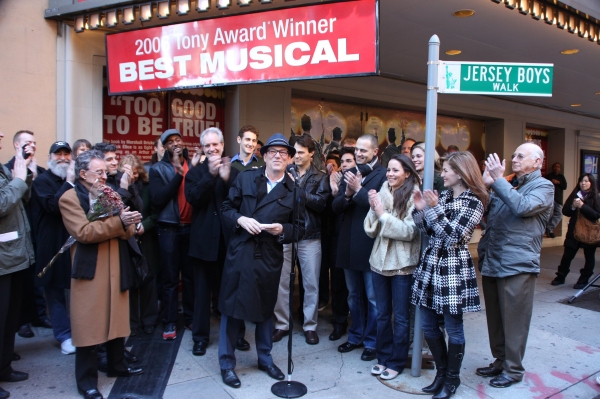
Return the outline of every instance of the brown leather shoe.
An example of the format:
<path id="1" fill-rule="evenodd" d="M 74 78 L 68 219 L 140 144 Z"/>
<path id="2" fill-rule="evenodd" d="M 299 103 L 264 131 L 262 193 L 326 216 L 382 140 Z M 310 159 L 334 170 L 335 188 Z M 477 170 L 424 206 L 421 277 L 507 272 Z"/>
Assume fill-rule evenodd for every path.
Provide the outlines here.
<path id="1" fill-rule="evenodd" d="M 315 345 L 319 343 L 319 338 L 316 332 L 317 331 L 305 331 L 304 334 L 306 343 L 310 345 Z"/>
<path id="2" fill-rule="evenodd" d="M 272 337 L 273 342 L 277 342 L 281 341 L 283 337 L 288 335 L 289 334 L 289 330 L 285 330 L 275 329 Z"/>

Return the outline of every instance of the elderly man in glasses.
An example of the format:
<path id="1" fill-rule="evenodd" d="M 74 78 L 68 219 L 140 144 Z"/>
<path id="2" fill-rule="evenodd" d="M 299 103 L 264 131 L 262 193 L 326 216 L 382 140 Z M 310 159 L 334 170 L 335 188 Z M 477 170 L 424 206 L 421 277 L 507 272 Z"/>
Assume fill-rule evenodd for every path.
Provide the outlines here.
<path id="1" fill-rule="evenodd" d="M 266 167 L 247 170 L 238 175 L 222 208 L 224 229 L 228 229 L 231 236 L 227 252 L 220 295 L 219 309 L 222 313 L 219 344 L 219 360 L 223 382 L 237 389 L 241 383 L 234 370 L 236 366 L 234 350 L 242 320 L 248 320 L 256 324 L 255 338 L 258 357 L 258 368 L 276 380 L 284 380 L 284 375 L 274 363 L 271 354 L 272 345 L 273 319 L 283 261 L 283 245 L 303 237 L 305 223 L 303 202 L 299 204 L 296 215 L 297 225 L 293 225 L 293 192 L 294 182 L 286 172 L 289 159 L 297 152 L 288 143 L 284 136 L 278 133 L 272 136 L 261 150 Z"/>

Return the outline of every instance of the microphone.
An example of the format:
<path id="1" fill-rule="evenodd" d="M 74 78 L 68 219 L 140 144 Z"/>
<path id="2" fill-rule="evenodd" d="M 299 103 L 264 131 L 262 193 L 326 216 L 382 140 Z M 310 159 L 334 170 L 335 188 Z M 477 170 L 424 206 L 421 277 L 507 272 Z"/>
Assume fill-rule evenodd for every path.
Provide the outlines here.
<path id="1" fill-rule="evenodd" d="M 286 171 L 292 175 L 295 180 L 297 180 L 299 177 L 298 173 L 294 164 L 290 164 L 286 167 Z"/>

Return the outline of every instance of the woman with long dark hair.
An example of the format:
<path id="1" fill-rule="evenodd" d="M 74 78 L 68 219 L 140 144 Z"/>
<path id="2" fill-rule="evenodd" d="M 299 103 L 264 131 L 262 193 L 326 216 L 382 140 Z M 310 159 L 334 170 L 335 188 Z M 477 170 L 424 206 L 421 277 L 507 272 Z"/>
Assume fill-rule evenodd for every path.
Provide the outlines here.
<path id="1" fill-rule="evenodd" d="M 429 243 L 414 274 L 412 303 L 421 308 L 423 329 L 425 337 L 435 361 L 437 372 L 434 382 L 421 390 L 428 393 L 433 393 L 435 399 L 446 399 L 453 395 L 460 384 L 459 376 L 465 347 L 465 341 L 463 323 L 463 313 L 481 310 L 480 301 L 474 265 L 468 249 L 472 234 L 482 217 L 490 195 L 485 186 L 475 158 L 468 152 L 456 152 L 447 156 L 443 163 L 441 176 L 447 189 L 438 196 L 437 191 L 425 190 L 422 195 L 420 191 L 415 191 L 413 218 L 418 228 L 429 237 Z M 448 337 L 448 346 L 438 323 L 438 315 L 443 315 L 445 327 Z"/>
<path id="2" fill-rule="evenodd" d="M 560 264 L 556 273 L 557 277 L 550 283 L 553 285 L 561 285 L 565 283 L 565 279 L 570 271 L 570 264 L 580 248 L 583 248 L 585 260 L 584 267 L 580 271 L 580 276 L 573 288 L 580 289 L 585 287 L 593 273 L 595 262 L 596 245 L 591 245 L 580 242 L 575 239 L 574 234 L 575 227 L 578 217 L 584 217 L 590 221 L 594 222 L 600 218 L 600 199 L 598 192 L 596 181 L 593 175 L 589 173 L 585 173 L 578 178 L 578 185 L 574 189 L 566 201 L 563 207 L 562 212 L 564 216 L 570 217 L 568 228 L 564 244 L 564 252 Z"/>
<path id="3" fill-rule="evenodd" d="M 378 194 L 374 189 L 369 191 L 369 202 L 371 207 L 365 219 L 364 226 L 366 234 L 375 240 L 369 261 L 370 265 L 377 306 L 377 329 L 376 348 L 377 364 L 371 368 L 371 373 L 385 380 L 393 379 L 402 372 L 407 362 L 409 347 L 410 303 L 412 275 L 419 261 L 421 242 L 420 234 L 413 220 L 412 213 L 414 206 L 412 198 L 414 192 L 419 190 L 420 179 L 412 161 L 406 155 L 394 154 L 389 161 L 385 181 Z"/>

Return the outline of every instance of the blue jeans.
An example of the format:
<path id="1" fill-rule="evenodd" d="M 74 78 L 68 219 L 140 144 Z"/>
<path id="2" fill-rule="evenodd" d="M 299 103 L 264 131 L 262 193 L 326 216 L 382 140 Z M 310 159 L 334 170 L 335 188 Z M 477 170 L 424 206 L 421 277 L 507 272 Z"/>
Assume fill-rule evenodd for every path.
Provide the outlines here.
<path id="1" fill-rule="evenodd" d="M 71 332 L 70 317 L 66 308 L 66 297 L 65 290 L 45 286 L 44 291 L 49 312 L 54 336 L 57 341 L 61 343 L 71 338 Z"/>
<path id="2" fill-rule="evenodd" d="M 448 335 L 448 340 L 450 344 L 455 344 L 459 345 L 465 343 L 463 323 L 463 314 L 444 314 L 445 329 Z M 437 313 L 433 310 L 427 308 L 421 307 L 422 326 L 425 338 L 433 340 L 444 336 L 439 326 L 438 317 Z"/>
<path id="3" fill-rule="evenodd" d="M 193 318 L 194 289 L 192 263 L 188 255 L 189 251 L 190 237 L 190 226 L 173 226 L 161 224 L 157 229 L 159 240 L 161 267 L 161 274 L 163 281 L 163 292 L 164 324 L 177 323 L 178 317 L 178 298 L 179 278 L 180 272 L 183 286 L 182 298 L 185 324 L 192 324 Z"/>
<path id="4" fill-rule="evenodd" d="M 352 324 L 348 332 L 348 342 L 355 345 L 364 344 L 365 348 L 375 350 L 377 329 L 376 319 L 377 309 L 371 271 L 359 271 L 346 269 L 344 270 L 348 293 L 348 303 L 352 320 Z"/>
<path id="5" fill-rule="evenodd" d="M 384 276 L 372 271 L 372 280 L 375 292 L 377 307 L 377 328 L 376 351 L 379 364 L 398 372 L 402 372 L 407 362 L 409 347 L 410 304 L 412 280 L 412 275 Z M 393 315 L 393 327 L 392 324 L 392 313 Z"/>

